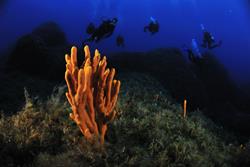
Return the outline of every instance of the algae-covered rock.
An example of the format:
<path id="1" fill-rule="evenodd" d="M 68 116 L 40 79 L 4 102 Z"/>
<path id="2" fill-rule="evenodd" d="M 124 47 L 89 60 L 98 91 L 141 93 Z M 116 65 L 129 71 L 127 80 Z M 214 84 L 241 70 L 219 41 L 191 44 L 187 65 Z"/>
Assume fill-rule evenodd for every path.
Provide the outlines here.
<path id="1" fill-rule="evenodd" d="M 170 93 L 155 79 L 145 74 L 131 73 L 124 73 L 119 75 L 122 85 L 117 107 L 114 109 L 117 113 L 117 118 L 108 128 L 104 150 L 92 145 L 85 140 L 77 126 L 69 119 L 68 115 L 71 111 L 70 107 L 66 101 L 64 94 L 65 89 L 61 88 L 49 97 L 47 101 L 42 101 L 36 98 L 32 98 L 26 93 L 26 102 L 22 110 L 18 113 L 10 117 L 6 117 L 2 116 L 0 122 L 0 154 L 3 153 L 0 157 L 5 157 L 4 165 L 7 166 L 13 164 L 17 165 L 52 166 L 151 166 L 202 166 L 206 167 L 215 166 L 234 166 L 240 161 L 243 163 L 247 162 L 245 154 L 231 136 L 218 127 L 198 111 L 192 112 L 189 109 L 185 120 L 182 115 L 183 113 L 182 106 L 174 101 L 171 97 Z M 22 151 L 22 157 L 29 156 L 25 161 L 21 161 L 18 155 Z M 10 145 L 4 144 L 10 140 Z"/>

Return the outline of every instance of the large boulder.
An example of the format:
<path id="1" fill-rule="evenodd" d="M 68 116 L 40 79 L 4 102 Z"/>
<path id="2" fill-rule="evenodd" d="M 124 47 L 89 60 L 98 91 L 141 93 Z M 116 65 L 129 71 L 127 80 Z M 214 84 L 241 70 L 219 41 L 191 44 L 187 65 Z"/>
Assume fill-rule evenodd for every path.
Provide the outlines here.
<path id="1" fill-rule="evenodd" d="M 24 72 L 29 74 L 36 75 L 40 75 L 44 72 L 42 68 L 47 67 L 48 60 L 48 49 L 44 41 L 38 36 L 36 36 L 32 34 L 28 34 L 20 38 L 17 42 L 14 49 L 10 55 L 8 59 L 7 64 L 8 70 L 15 70 Z"/>
<path id="2" fill-rule="evenodd" d="M 48 47 L 52 47 L 59 46 L 67 45 L 67 40 L 64 33 L 61 29 L 56 23 L 52 22 L 47 22 L 34 29 L 32 33 L 33 34 L 40 37 L 45 42 Z"/>
<path id="3" fill-rule="evenodd" d="M 68 45 L 64 33 L 56 23 L 50 22 L 43 24 L 37 28 L 35 28 L 33 32 L 24 36 L 17 40 L 16 44 L 13 50 L 9 56 L 7 62 L 7 71 L 20 71 L 33 76 L 40 77 L 47 79 L 55 79 L 55 80 L 59 79 L 64 78 L 63 75 L 65 66 L 64 57 L 65 54 L 68 49 Z"/>

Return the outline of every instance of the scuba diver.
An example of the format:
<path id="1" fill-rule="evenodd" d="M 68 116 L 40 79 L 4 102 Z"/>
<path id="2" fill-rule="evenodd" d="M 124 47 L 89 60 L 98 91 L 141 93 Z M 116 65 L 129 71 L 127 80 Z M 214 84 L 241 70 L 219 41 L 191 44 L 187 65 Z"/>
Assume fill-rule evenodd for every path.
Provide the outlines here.
<path id="1" fill-rule="evenodd" d="M 191 49 L 189 48 L 185 45 L 184 44 L 183 49 L 186 53 L 187 51 L 189 61 L 193 63 L 196 63 L 202 59 L 202 54 L 200 53 L 196 39 L 192 39 L 191 44 L 192 48 Z"/>
<path id="2" fill-rule="evenodd" d="M 205 29 L 203 24 L 201 24 L 201 28 L 203 32 L 203 42 L 201 46 L 205 48 L 212 49 L 217 48 L 215 47 L 220 47 L 222 45 L 222 41 L 221 40 L 216 44 L 215 45 L 215 40 L 211 33 L 206 30 Z"/>
<path id="3" fill-rule="evenodd" d="M 183 50 L 187 52 L 189 61 L 195 63 L 196 61 L 196 57 L 193 52 L 192 49 L 188 48 L 185 46 L 184 45 Z"/>
<path id="4" fill-rule="evenodd" d="M 116 39 L 116 43 L 119 48 L 120 46 L 123 47 L 125 46 L 124 41 L 124 40 L 123 36 L 119 35 L 118 35 Z"/>
<path id="5" fill-rule="evenodd" d="M 144 28 L 144 32 L 148 32 L 147 31 L 151 32 L 151 36 L 152 35 L 158 32 L 159 30 L 159 24 L 157 20 L 152 17 L 150 17 L 150 23 L 146 26 Z"/>
<path id="6" fill-rule="evenodd" d="M 89 37 L 89 38 L 84 41 L 84 43 L 87 42 L 99 42 L 101 39 L 110 37 L 113 33 L 115 28 L 118 21 L 118 19 L 116 18 L 112 18 L 114 19 L 103 20 L 101 25 L 97 28 L 96 29 L 93 23 L 91 23 L 89 24 L 86 30 L 86 33 L 92 36 Z"/>

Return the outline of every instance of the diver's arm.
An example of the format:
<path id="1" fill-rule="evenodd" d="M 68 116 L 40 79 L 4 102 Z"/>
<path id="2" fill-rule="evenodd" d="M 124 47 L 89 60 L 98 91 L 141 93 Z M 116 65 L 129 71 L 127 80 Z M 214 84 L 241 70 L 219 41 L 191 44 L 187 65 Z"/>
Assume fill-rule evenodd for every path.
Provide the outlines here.
<path id="1" fill-rule="evenodd" d="M 207 48 L 207 41 L 205 39 L 204 37 L 201 45 L 201 47 L 206 48 Z"/>
<path id="2" fill-rule="evenodd" d="M 113 33 L 114 32 L 110 32 L 104 37 L 106 38 L 110 37 Z"/>
<path id="3" fill-rule="evenodd" d="M 222 45 L 222 41 L 220 40 L 217 44 L 213 44 L 215 45 L 209 47 L 209 49 L 213 49 L 217 47 L 220 47 Z"/>
<path id="4" fill-rule="evenodd" d="M 149 28 L 149 26 L 145 26 L 144 28 L 144 32 L 148 32 L 147 31 Z"/>

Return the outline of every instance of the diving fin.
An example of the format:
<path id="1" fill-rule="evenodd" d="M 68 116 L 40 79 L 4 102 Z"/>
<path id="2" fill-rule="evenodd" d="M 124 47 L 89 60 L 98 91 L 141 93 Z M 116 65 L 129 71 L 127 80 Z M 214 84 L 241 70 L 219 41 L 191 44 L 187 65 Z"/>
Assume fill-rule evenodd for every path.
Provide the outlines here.
<path id="1" fill-rule="evenodd" d="M 94 33 L 96 29 L 93 23 L 91 23 L 87 26 L 86 33 L 90 35 Z"/>

